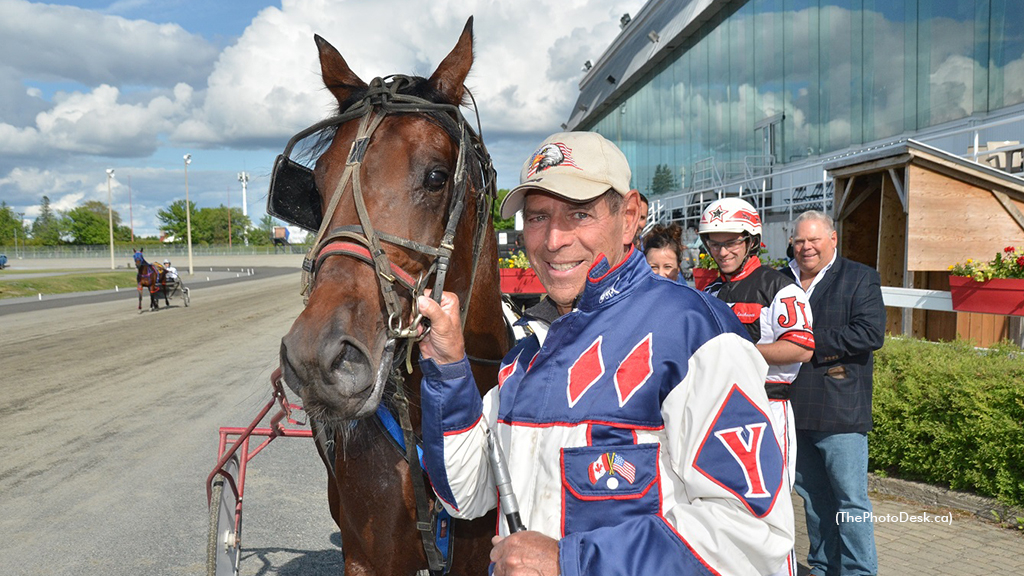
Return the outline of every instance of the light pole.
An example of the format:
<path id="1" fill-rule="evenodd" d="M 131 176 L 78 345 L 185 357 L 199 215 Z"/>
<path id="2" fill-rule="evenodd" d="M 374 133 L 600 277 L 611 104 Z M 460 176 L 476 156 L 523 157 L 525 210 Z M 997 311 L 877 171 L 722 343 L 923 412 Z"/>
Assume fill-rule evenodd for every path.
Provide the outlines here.
<path id="1" fill-rule="evenodd" d="M 188 185 L 187 167 L 191 162 L 191 154 L 185 154 L 184 156 L 186 199 L 186 214 L 187 236 L 188 262 L 188 268 L 190 277 L 194 274 L 193 269 L 193 261 L 191 235 L 190 212 L 190 207 Z"/>
<path id="2" fill-rule="evenodd" d="M 114 247 L 112 215 L 112 205 L 111 182 L 114 172 L 114 168 L 106 169 L 108 189 L 108 217 L 110 246 L 110 251 L 111 269 L 115 270 Z"/>
<path id="3" fill-rule="evenodd" d="M 22 232 L 22 236 L 24 236 L 24 212 L 18 212 L 19 219 L 18 220 L 18 225 L 16 229 L 16 235 L 19 230 Z M 22 248 L 24 248 L 24 240 L 22 243 Z"/>
<path id="4" fill-rule="evenodd" d="M 243 216 L 247 217 L 247 201 L 246 197 L 247 183 L 249 180 L 249 176 L 247 172 L 243 171 L 238 174 L 238 179 L 242 186 L 242 208 Z M 247 233 L 248 229 L 246 225 L 243 231 L 244 242 L 247 247 L 248 244 L 248 237 Z"/>
<path id="5" fill-rule="evenodd" d="M 228 237 L 229 251 L 232 247 L 231 226 L 230 198 L 230 191 L 228 187 L 227 192 L 227 207 L 228 229 Z"/>
<path id="6" fill-rule="evenodd" d="M 134 232 L 133 219 L 132 202 L 131 179 L 129 174 L 128 179 L 129 207 L 130 209 L 130 235 L 131 241 L 134 245 Z"/>

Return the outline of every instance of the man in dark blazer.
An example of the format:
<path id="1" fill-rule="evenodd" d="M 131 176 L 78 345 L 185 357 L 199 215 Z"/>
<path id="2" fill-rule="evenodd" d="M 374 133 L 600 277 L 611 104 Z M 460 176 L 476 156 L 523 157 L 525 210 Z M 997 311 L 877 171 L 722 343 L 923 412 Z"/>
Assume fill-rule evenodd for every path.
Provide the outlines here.
<path id="1" fill-rule="evenodd" d="M 867 432 L 872 428 L 873 351 L 883 346 L 886 317 L 877 270 L 836 255 L 837 237 L 832 218 L 820 211 L 808 211 L 796 218 L 793 236 L 794 257 L 788 271 L 808 294 L 814 320 L 813 331 L 816 346 L 811 361 L 804 363 L 790 390 L 797 438 L 795 490 L 804 500 L 810 547 L 807 560 L 813 576 L 876 575 L 878 570 L 870 500 L 867 491 Z"/>

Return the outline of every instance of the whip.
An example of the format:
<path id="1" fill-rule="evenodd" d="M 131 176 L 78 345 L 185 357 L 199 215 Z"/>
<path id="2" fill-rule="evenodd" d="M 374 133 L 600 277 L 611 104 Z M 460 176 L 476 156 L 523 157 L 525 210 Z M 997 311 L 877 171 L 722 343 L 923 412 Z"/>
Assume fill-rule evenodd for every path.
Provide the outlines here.
<path id="1" fill-rule="evenodd" d="M 498 445 L 492 433 L 488 429 L 487 434 L 487 441 L 491 466 L 495 479 L 495 483 L 498 491 L 500 506 L 504 514 L 509 527 L 510 533 L 514 533 L 527 530 L 520 517 L 518 503 L 513 492 L 509 472 L 502 450 Z"/>

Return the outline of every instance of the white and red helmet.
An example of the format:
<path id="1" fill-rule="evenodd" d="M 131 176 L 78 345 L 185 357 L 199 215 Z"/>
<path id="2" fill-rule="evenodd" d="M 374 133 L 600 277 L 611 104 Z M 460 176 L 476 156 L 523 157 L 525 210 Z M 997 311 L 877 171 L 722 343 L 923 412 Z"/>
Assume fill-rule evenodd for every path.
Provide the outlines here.
<path id="1" fill-rule="evenodd" d="M 759 252 L 762 229 L 761 219 L 756 209 L 748 202 L 739 198 L 722 198 L 711 203 L 702 213 L 698 229 L 699 235 L 706 245 L 708 234 L 721 232 L 726 233 L 744 233 L 752 239 L 750 252 L 755 253 Z"/>

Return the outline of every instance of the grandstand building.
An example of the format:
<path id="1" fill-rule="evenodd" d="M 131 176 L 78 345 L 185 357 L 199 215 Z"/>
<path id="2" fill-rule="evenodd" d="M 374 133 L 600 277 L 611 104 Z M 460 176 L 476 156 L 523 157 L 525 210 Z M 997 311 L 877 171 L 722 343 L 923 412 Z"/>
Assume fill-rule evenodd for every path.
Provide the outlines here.
<path id="1" fill-rule="evenodd" d="M 771 256 L 783 256 L 793 214 L 812 207 L 837 213 L 834 169 L 862 164 L 858 158 L 884 158 L 887 151 L 927 151 L 930 158 L 955 157 L 969 174 L 973 167 L 1013 189 L 1024 184 L 1020 178 L 1024 163 L 1024 0 L 651 0 L 635 16 L 623 15 L 620 34 L 596 62 L 580 62 L 585 72 L 576 104 L 563 129 L 597 131 L 618 144 L 633 167 L 633 186 L 652 198 L 658 220 L 675 220 L 692 229 L 704 204 L 722 195 L 741 195 L 762 209 Z M 902 191 L 900 175 L 890 169 L 891 184 Z"/>

